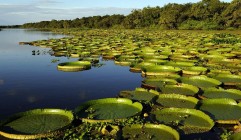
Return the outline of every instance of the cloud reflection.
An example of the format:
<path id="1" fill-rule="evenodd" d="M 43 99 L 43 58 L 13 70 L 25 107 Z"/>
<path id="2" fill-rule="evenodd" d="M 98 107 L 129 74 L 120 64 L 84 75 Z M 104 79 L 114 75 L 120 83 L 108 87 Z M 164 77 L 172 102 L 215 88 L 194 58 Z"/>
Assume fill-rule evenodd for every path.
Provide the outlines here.
<path id="1" fill-rule="evenodd" d="M 37 101 L 37 98 L 33 96 L 29 96 L 28 98 L 27 96 L 27 100 L 29 103 L 33 103 Z"/>
<path id="2" fill-rule="evenodd" d="M 11 96 L 15 96 L 17 93 L 18 92 L 14 89 L 9 90 L 7 91 L 7 95 Z"/>
<path id="3" fill-rule="evenodd" d="M 1 80 L 0 78 L 0 85 L 3 85 L 4 84 L 4 80 Z"/>
<path id="4" fill-rule="evenodd" d="M 85 92 L 80 92 L 79 95 L 80 99 L 83 100 L 87 99 L 87 93 Z"/>

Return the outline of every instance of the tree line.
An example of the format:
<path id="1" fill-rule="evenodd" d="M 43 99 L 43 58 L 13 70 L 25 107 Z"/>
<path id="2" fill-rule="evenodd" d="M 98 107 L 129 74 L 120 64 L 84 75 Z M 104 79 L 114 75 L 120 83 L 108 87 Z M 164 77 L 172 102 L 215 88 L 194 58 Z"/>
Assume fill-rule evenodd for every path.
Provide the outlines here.
<path id="1" fill-rule="evenodd" d="M 1 24 L 0 29 L 3 28 L 20 28 L 22 26 L 20 25 L 2 25 Z"/>
<path id="2" fill-rule="evenodd" d="M 141 28 L 151 28 L 174 29 L 196 29 L 200 30 L 204 29 L 210 30 L 215 29 L 219 30 L 224 29 L 232 29 L 241 28 L 241 0 L 233 0 L 229 3 L 216 0 L 203 0 L 196 3 L 188 3 L 184 4 L 170 3 L 162 7 L 146 7 L 142 9 L 137 9 L 133 10 L 130 14 L 125 16 L 116 14 L 114 15 L 97 16 L 78 18 L 71 20 L 58 20 L 44 21 L 33 23 L 27 23 L 22 25 L 22 27 L 27 28 L 126 28 L 130 29 Z"/>

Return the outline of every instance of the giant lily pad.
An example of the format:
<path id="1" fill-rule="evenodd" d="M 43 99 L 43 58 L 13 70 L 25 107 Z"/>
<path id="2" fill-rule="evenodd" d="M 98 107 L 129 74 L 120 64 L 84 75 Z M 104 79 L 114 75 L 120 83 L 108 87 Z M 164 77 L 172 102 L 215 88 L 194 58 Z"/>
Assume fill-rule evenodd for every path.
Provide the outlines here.
<path id="1" fill-rule="evenodd" d="M 180 62 L 182 61 L 178 62 L 170 61 L 165 64 L 165 65 L 177 67 L 181 68 L 186 67 L 190 67 L 194 66 L 194 63 L 190 62 Z"/>
<path id="2" fill-rule="evenodd" d="M 197 93 L 198 93 L 199 89 L 195 86 L 187 84 L 177 83 L 179 84 L 171 85 L 165 85 L 161 87 L 159 87 L 162 93 L 171 94 L 173 93 L 178 94 L 189 95 L 193 95 Z"/>
<path id="3" fill-rule="evenodd" d="M 175 130 L 168 126 L 159 124 L 160 125 L 152 124 L 147 124 L 143 125 L 139 124 L 132 124 L 134 125 L 126 126 L 123 129 L 123 135 L 124 139 L 132 139 L 145 140 L 149 139 L 154 140 L 179 140 L 179 133 Z"/>
<path id="4" fill-rule="evenodd" d="M 167 84 L 177 84 L 177 81 L 173 79 L 163 78 L 145 78 L 147 79 L 143 80 L 142 84 L 144 87 L 148 87 L 153 88 L 162 87 Z"/>
<path id="5" fill-rule="evenodd" d="M 142 110 L 143 107 L 142 107 L 141 103 L 137 102 L 135 102 L 133 103 L 130 99 L 122 98 L 104 98 L 106 99 L 102 99 L 92 100 L 87 102 L 76 108 L 75 111 L 78 117 L 80 117 L 83 121 L 92 122 L 106 122 L 111 121 L 115 119 L 125 119 L 128 117 L 130 117 L 139 114 Z"/>
<path id="6" fill-rule="evenodd" d="M 207 68 L 194 66 L 193 67 L 189 67 L 183 68 L 182 72 L 184 73 L 182 74 L 194 75 L 198 75 L 202 74 L 207 71 Z"/>
<path id="7" fill-rule="evenodd" d="M 157 97 L 159 94 L 160 93 L 154 90 L 150 90 L 148 91 L 147 89 L 141 88 L 136 88 L 135 91 L 121 91 L 119 95 L 120 96 L 125 98 L 129 98 L 129 99 L 141 101 L 148 102 L 153 101 L 155 97 Z"/>
<path id="8" fill-rule="evenodd" d="M 228 140 L 240 140 L 241 138 L 241 132 L 237 133 L 235 133 L 228 137 Z"/>
<path id="9" fill-rule="evenodd" d="M 214 126 L 214 123 L 212 119 L 207 115 L 203 112 L 199 110 L 194 109 L 180 108 L 163 108 L 165 109 L 157 110 L 156 110 L 152 112 L 153 116 L 151 117 L 161 123 L 163 123 L 168 125 L 172 125 L 176 126 L 182 130 L 187 134 L 192 133 L 198 133 L 208 131 Z"/>
<path id="10" fill-rule="evenodd" d="M 221 82 L 215 79 L 213 79 L 203 75 L 199 76 L 185 77 L 180 78 L 182 83 L 190 84 L 201 88 L 206 88 L 213 87 L 217 86 L 221 84 Z"/>
<path id="11" fill-rule="evenodd" d="M 140 63 L 134 64 L 132 64 L 130 70 L 132 72 L 141 72 L 141 68 L 145 66 L 154 65 L 156 64 L 149 62 L 144 62 L 146 61 Z"/>
<path id="12" fill-rule="evenodd" d="M 222 98 L 220 99 L 205 99 L 200 101 L 200 110 L 201 110 L 208 113 L 214 120 L 239 120 L 241 117 L 241 108 L 240 104 L 236 104 L 238 103 L 234 100 L 232 99 Z"/>
<path id="13" fill-rule="evenodd" d="M 195 108 L 196 105 L 199 100 L 196 98 L 188 96 L 177 94 L 160 94 L 157 99 L 156 102 L 157 103 L 165 107 L 169 107 L 184 108 Z"/>
<path id="14" fill-rule="evenodd" d="M 11 117 L 5 121 L 0 125 L 0 135 L 1 135 L 8 138 L 15 139 L 36 139 L 38 138 L 52 136 L 58 133 L 57 131 L 69 125 L 72 121 L 74 117 L 73 116 L 72 112 L 59 109 L 34 109 L 36 110 L 32 110 L 25 112 L 19 113 Z"/>
<path id="15" fill-rule="evenodd" d="M 69 72 L 78 71 L 86 70 L 91 68 L 91 63 L 88 61 L 77 61 L 75 62 L 67 62 L 58 64 L 57 68 L 59 69 L 57 70 L 65 71 Z"/>
<path id="16" fill-rule="evenodd" d="M 181 69 L 176 67 L 161 65 L 157 65 L 155 66 L 147 66 L 142 68 L 142 73 L 146 75 L 168 75 L 175 74 L 181 71 Z"/>
<path id="17" fill-rule="evenodd" d="M 219 75 L 212 77 L 222 82 L 226 85 L 234 85 L 241 84 L 241 76 L 240 75 L 226 74 L 217 74 Z"/>
<path id="18" fill-rule="evenodd" d="M 205 90 L 204 91 L 203 96 L 207 97 L 208 98 L 228 98 L 232 99 L 237 100 L 241 99 L 241 91 L 236 89 L 226 89 L 226 90 L 221 88 L 217 89 L 218 88 L 209 88 Z"/>

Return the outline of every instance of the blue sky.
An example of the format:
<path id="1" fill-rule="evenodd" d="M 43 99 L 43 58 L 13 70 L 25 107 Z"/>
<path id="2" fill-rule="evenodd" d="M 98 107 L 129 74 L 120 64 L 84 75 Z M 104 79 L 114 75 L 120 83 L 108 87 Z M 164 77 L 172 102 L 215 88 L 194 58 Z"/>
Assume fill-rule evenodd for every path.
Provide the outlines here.
<path id="1" fill-rule="evenodd" d="M 161 7 L 169 3 L 195 3 L 201 0 L 20 0 L 0 0 L 0 25 L 6 25 L 23 24 L 29 22 L 36 22 L 46 20 L 50 20 L 54 19 L 58 20 L 65 19 L 72 19 L 84 17 L 88 16 L 112 14 L 122 14 L 126 15 L 130 13 L 134 9 L 138 9 L 149 6 L 153 7 L 154 6 L 159 6 Z M 231 0 L 221 0 L 227 2 L 231 2 Z"/>

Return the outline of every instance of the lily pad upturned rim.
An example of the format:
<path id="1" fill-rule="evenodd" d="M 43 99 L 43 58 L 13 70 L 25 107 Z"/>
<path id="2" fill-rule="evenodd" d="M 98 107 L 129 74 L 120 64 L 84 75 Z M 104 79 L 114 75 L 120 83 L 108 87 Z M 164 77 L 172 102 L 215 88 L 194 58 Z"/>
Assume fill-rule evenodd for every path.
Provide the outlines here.
<path id="1" fill-rule="evenodd" d="M 167 92 L 168 88 L 171 89 L 169 88 L 176 89 L 181 88 L 191 90 L 189 91 L 191 92 L 187 93 L 188 92 L 182 93 L 182 95 L 193 95 L 198 93 L 199 92 L 199 88 L 193 85 L 182 83 L 178 83 L 180 84 L 170 85 L 166 85 L 162 87 L 158 87 L 161 91 L 163 93 L 167 94 L 171 94 L 174 92 Z M 181 94 L 181 93 L 175 93 L 177 94 Z"/>
<path id="2" fill-rule="evenodd" d="M 156 129 L 160 129 L 162 131 L 168 132 L 173 135 L 174 140 L 179 140 L 180 138 L 179 134 L 176 130 L 169 126 L 162 124 L 154 124 L 148 123 L 143 125 L 141 124 L 133 124 L 129 126 L 124 126 L 122 130 L 124 134 L 125 129 L 137 129 L 148 128 L 152 129 L 150 128 Z M 142 132 L 141 130 L 140 134 Z"/>
<path id="3" fill-rule="evenodd" d="M 178 99 L 190 102 L 194 104 L 195 106 L 193 107 L 194 109 L 197 104 L 199 100 L 197 98 L 190 96 L 188 96 L 180 94 L 160 94 L 157 99 L 156 102 L 157 103 L 162 105 L 162 104 L 159 100 L 160 98 L 167 99 L 167 98 L 169 99 L 173 99 L 180 100 Z M 176 107 L 174 106 L 164 106 L 167 107 Z M 175 108 L 179 108 L 181 107 L 177 107 Z M 186 107 L 184 108 L 188 108 L 190 107 Z"/>
<path id="4" fill-rule="evenodd" d="M 234 124 L 240 119 L 238 118 L 233 118 L 234 116 L 230 117 L 232 118 L 228 117 L 224 116 L 224 117 L 219 115 L 215 116 L 215 113 L 209 110 L 210 108 L 214 107 L 218 107 L 220 105 L 224 105 L 228 107 L 237 107 L 241 110 L 241 103 L 237 103 L 234 99 L 224 98 L 218 98 L 214 99 L 204 99 L 199 101 L 198 105 L 198 109 L 202 111 L 210 113 L 209 115 L 213 114 L 211 115 L 214 117 L 212 117 L 217 123 L 222 124 Z M 224 107 L 220 109 L 224 112 L 223 113 L 224 114 L 220 114 L 223 115 L 228 114 L 230 112 L 225 112 L 226 111 L 224 108 Z M 232 111 L 238 111 L 237 108 L 234 108 L 236 109 Z M 236 112 L 235 115 L 237 115 Z M 224 109 L 225 111 L 223 111 Z M 230 111 L 229 109 L 228 111 Z M 233 113 L 232 115 L 234 115 Z"/>
<path id="5" fill-rule="evenodd" d="M 236 100 L 240 100 L 241 98 L 241 91 L 237 89 L 231 89 L 215 88 L 209 88 L 205 89 L 203 94 L 202 95 L 203 97 L 208 98 L 230 98 Z M 218 97 L 212 97 L 212 93 L 213 95 L 215 92 L 217 96 L 219 94 L 224 95 L 224 94 L 228 97 L 220 97 L 222 96 Z M 240 96 L 240 98 L 236 98 L 239 96 Z"/>
<path id="6" fill-rule="evenodd" d="M 120 97 L 126 98 L 137 101 L 141 102 L 144 101 L 151 102 L 155 100 L 155 99 L 159 94 L 159 92 L 155 90 L 151 90 L 153 89 L 149 90 L 144 88 L 136 88 L 135 90 L 131 91 L 121 91 L 119 94 Z M 136 95 L 140 95 L 139 96 L 139 97 L 134 96 Z M 143 95 L 144 96 L 140 97 L 141 95 Z M 144 94 L 146 95 L 144 95 L 142 94 Z"/>
<path id="7" fill-rule="evenodd" d="M 77 71 L 86 70 L 91 68 L 91 62 L 87 61 L 76 61 L 72 62 L 69 62 L 59 63 L 57 67 L 59 69 L 57 70 L 65 71 L 69 72 L 68 71 L 72 72 L 73 71 Z"/>
<path id="8" fill-rule="evenodd" d="M 224 83 L 224 85 L 235 85 L 241 83 L 241 75 L 227 74 L 219 74 L 213 77 L 213 78 L 218 80 Z M 238 79 L 239 81 L 238 82 L 234 81 L 233 80 L 234 79 Z M 232 80 L 232 82 L 230 82 L 230 80 L 231 78 Z"/>
<path id="9" fill-rule="evenodd" d="M 176 73 L 180 71 L 181 71 L 181 69 L 177 67 L 170 66 L 164 65 L 153 65 L 155 66 L 150 65 L 152 66 L 147 66 L 142 68 L 142 70 L 143 72 L 156 73 L 168 72 L 172 73 Z"/>
<path id="10" fill-rule="evenodd" d="M 164 124 L 166 123 L 162 121 L 164 120 L 160 120 L 156 118 L 156 114 L 157 115 L 161 114 L 162 118 L 164 116 L 162 115 L 169 114 L 173 113 L 176 114 L 180 113 L 187 114 L 185 115 L 183 119 L 186 120 L 185 116 L 187 115 L 188 116 L 192 115 L 199 118 L 204 119 L 202 120 L 206 121 L 206 125 L 208 125 L 209 126 L 197 126 L 188 124 L 186 125 L 184 126 L 188 127 L 196 127 L 200 129 L 204 129 L 206 132 L 209 128 L 209 131 L 214 125 L 215 124 L 213 119 L 211 119 L 211 117 L 207 115 L 207 114 L 200 110 L 187 108 L 179 108 L 172 107 L 168 108 L 164 108 L 160 110 L 153 110 L 151 113 L 152 116 L 151 117 L 155 120 L 161 123 L 165 123 Z M 180 127 L 185 127 L 183 126 L 185 125 L 181 125 Z M 168 125 L 171 122 L 167 122 Z M 173 122 L 177 120 L 172 120 L 174 121 L 170 121 Z M 186 132 L 189 133 L 193 133 L 191 132 Z M 199 124 L 201 125 L 203 123 Z"/>
<path id="11" fill-rule="evenodd" d="M 238 105 L 238 104 L 235 100 L 227 98 L 218 98 L 216 99 L 206 99 L 200 100 L 199 104 L 202 104 L 200 105 L 205 104 L 218 104 L 233 105 Z"/>
<path id="12" fill-rule="evenodd" d="M 163 85 L 170 84 L 175 84 L 179 83 L 174 79 L 171 79 L 163 77 L 161 78 L 145 78 L 142 82 L 142 86 L 147 87 L 145 88 L 150 88 L 154 89 L 157 88 L 160 83 L 160 85 L 163 84 Z M 157 84 L 152 84 L 152 82 L 156 82 L 158 84 L 156 85 Z"/>
<path id="13" fill-rule="evenodd" d="M 138 102 L 133 102 L 132 100 L 125 98 L 103 98 L 101 99 L 91 100 L 84 103 L 79 106 L 80 107 L 75 108 L 74 113 L 75 111 L 76 116 L 79 116 L 79 114 L 82 110 L 83 111 L 93 105 L 99 104 L 114 103 L 118 103 L 118 104 L 122 103 L 131 105 L 139 109 L 139 112 L 132 115 L 134 116 L 140 113 L 141 113 L 141 112 L 143 108 L 142 104 Z M 84 118 L 80 118 L 82 121 L 91 123 L 106 122 L 111 122 L 115 120 L 124 120 L 128 118 L 112 119 L 94 119 Z M 130 117 L 132 116 L 127 116 Z"/>
<path id="14" fill-rule="evenodd" d="M 222 84 L 222 82 L 213 78 L 210 78 L 204 75 L 197 75 L 199 76 L 184 77 L 180 78 L 179 81 L 180 79 L 182 83 L 187 83 L 191 84 L 188 82 L 192 82 L 189 80 L 196 81 L 197 80 L 198 81 L 199 80 L 204 81 L 208 81 L 214 85 L 216 85 L 217 86 Z M 195 86 L 197 86 L 196 84 Z M 200 88 L 202 88 L 201 86 Z"/>
<path id="15" fill-rule="evenodd" d="M 68 120 L 70 121 L 69 125 L 63 126 L 65 127 L 59 128 L 59 129 L 44 133 L 34 134 L 30 134 L 22 133 L 24 134 L 19 133 L 17 134 L 5 132 L 1 130 L 0 131 L 0 135 L 7 138 L 14 139 L 34 139 L 46 137 L 53 136 L 59 134 L 61 131 L 62 130 L 66 128 L 71 124 L 74 119 L 74 115 L 73 115 L 72 111 L 69 111 L 61 109 L 52 109 L 48 108 L 46 109 L 38 109 L 30 110 L 25 112 L 21 112 L 14 115 L 1 122 L 0 127 L 0 128 L 9 123 L 15 120 L 25 116 L 38 115 L 48 114 L 53 115 L 61 115 L 65 116 L 70 119 Z"/>
<path id="16" fill-rule="evenodd" d="M 191 67 L 187 67 L 182 69 L 182 73 L 184 74 L 188 74 L 192 75 L 197 74 L 195 75 L 200 74 L 203 72 L 207 71 L 207 68 L 198 66 L 193 66 Z"/>

